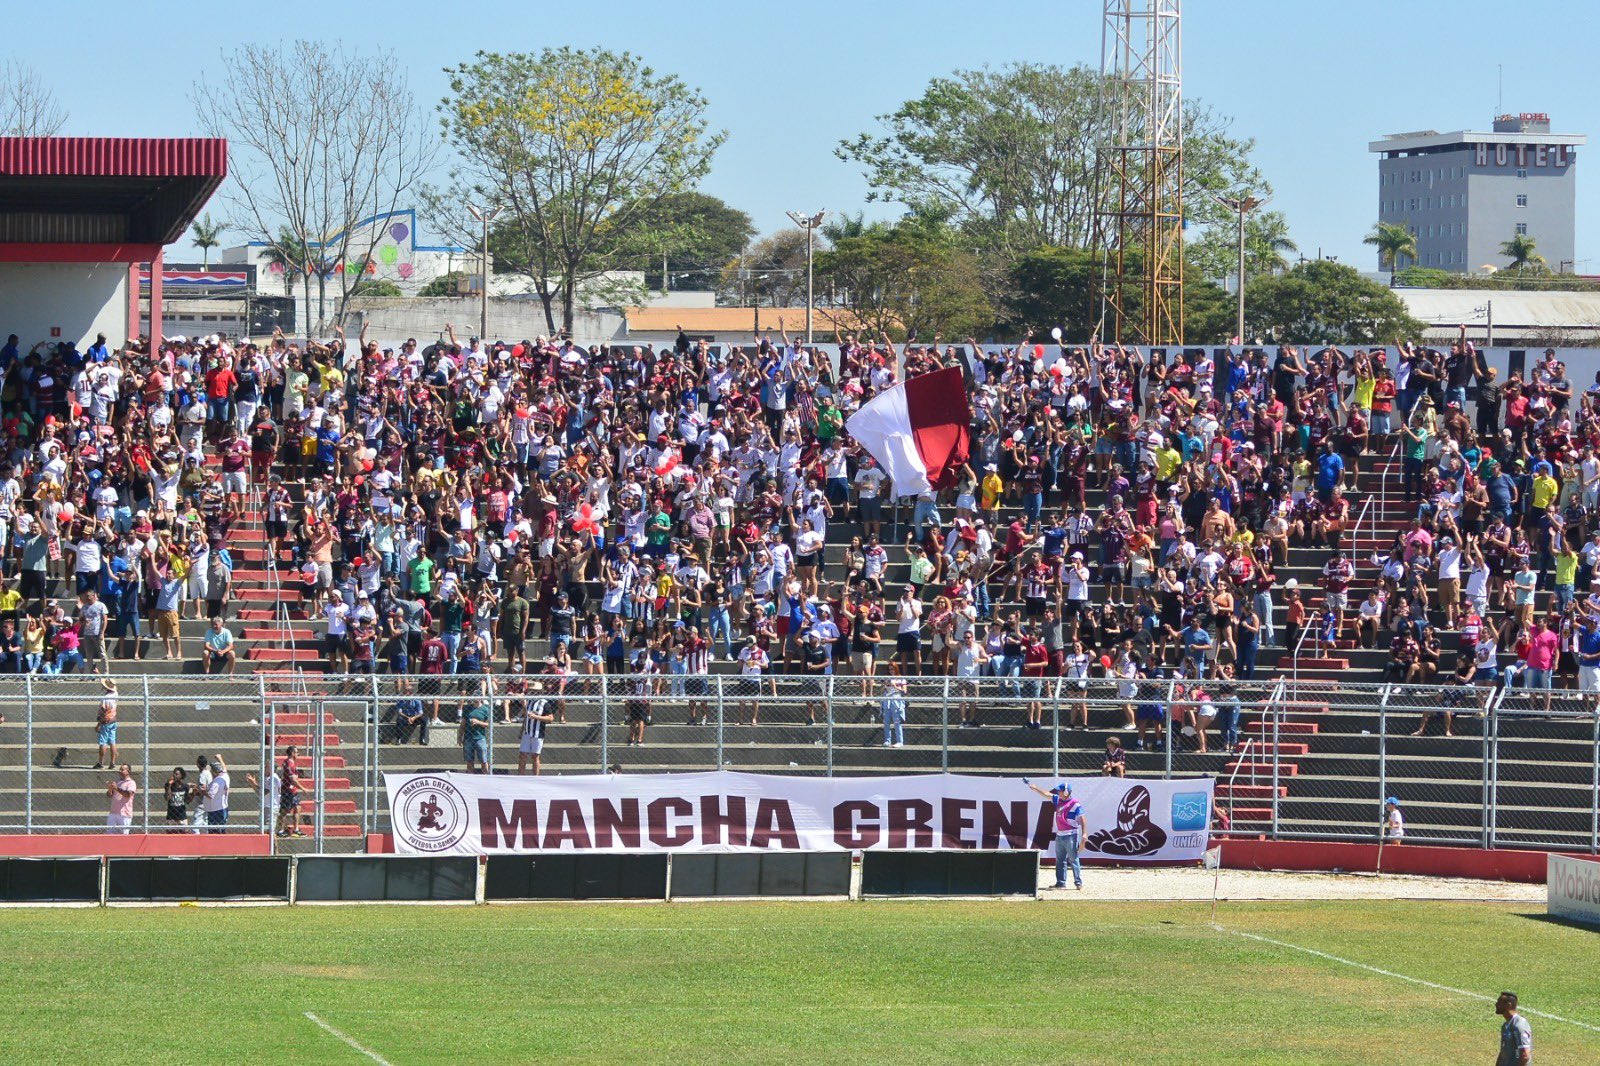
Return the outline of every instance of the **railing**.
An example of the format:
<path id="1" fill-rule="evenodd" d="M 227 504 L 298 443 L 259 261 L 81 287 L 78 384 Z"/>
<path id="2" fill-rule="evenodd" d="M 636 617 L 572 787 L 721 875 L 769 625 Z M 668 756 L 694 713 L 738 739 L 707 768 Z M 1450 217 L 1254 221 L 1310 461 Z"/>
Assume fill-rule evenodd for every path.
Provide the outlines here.
<path id="1" fill-rule="evenodd" d="M 846 676 L 687 677 L 535 676 L 524 693 L 502 679 L 492 693 L 479 677 L 408 678 L 303 674 L 291 688 L 276 678 L 136 675 L 120 678 L 119 761 L 131 762 L 141 795 L 133 831 L 188 831 L 188 825 L 166 823 L 161 793 L 169 768 L 220 756 L 237 771 L 254 766 L 264 786 L 287 742 L 302 743 L 307 775 L 302 824 L 315 847 L 357 846 L 363 833 L 388 830 L 382 773 L 463 769 L 455 721 L 461 709 L 485 702 L 512 720 L 490 726 L 492 772 L 517 773 L 522 711 L 536 699 L 555 715 L 541 757 L 543 773 L 676 772 L 727 769 L 810 776 L 948 772 L 993 775 L 1098 775 L 1105 760 L 1107 735 L 1121 735 L 1129 777 L 1213 776 L 1234 832 L 1288 839 L 1376 840 L 1383 798 L 1401 798 L 1409 841 L 1600 851 L 1600 723 L 1592 698 L 1570 690 L 1555 692 L 1546 710 L 1542 693 L 1452 686 L 1357 685 L 1317 681 L 1213 682 L 1142 680 L 1131 693 L 1114 679 L 907 677 L 904 732 L 886 731 L 879 713 L 887 679 Z M 85 711 L 98 701 L 98 678 L 64 674 L 44 684 L 29 676 L 0 676 L 0 700 L 9 705 L 0 741 L 11 753 L 0 770 L 0 832 L 106 832 L 108 770 L 91 770 L 95 749 L 84 744 Z M 1240 746 L 1229 754 L 1218 742 L 1207 754 L 1170 726 L 1174 705 L 1191 708 L 1212 741 L 1234 715 Z M 234 773 L 233 824 L 270 832 L 276 814 Z M 401 719 L 436 702 L 442 719 L 424 743 Z"/>
<path id="2" fill-rule="evenodd" d="M 1399 454 L 1404 441 L 1404 433 L 1397 433 L 1395 445 L 1391 450 L 1380 478 L 1379 501 L 1379 514 L 1387 519 L 1389 513 L 1387 509 L 1389 482 L 1396 468 L 1395 461 Z M 1376 515 L 1373 521 L 1374 541 L 1379 540 L 1376 536 Z"/>

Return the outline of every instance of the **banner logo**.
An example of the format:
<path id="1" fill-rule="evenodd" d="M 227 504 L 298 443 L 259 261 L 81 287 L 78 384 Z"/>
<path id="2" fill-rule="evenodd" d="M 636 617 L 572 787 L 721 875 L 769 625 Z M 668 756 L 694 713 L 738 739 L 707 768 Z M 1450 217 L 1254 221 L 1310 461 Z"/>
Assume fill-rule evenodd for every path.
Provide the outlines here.
<path id="1" fill-rule="evenodd" d="M 1151 819 L 1151 795 L 1148 788 L 1138 784 L 1126 792 L 1118 808 L 1116 826 L 1089 834 L 1086 844 L 1088 851 L 1119 857 L 1133 857 L 1147 855 L 1160 850 L 1166 843 L 1167 833 Z"/>
<path id="2" fill-rule="evenodd" d="M 392 809 L 393 828 L 397 839 L 403 840 L 410 850 L 422 853 L 436 853 L 449 852 L 462 842 L 470 828 L 468 804 L 461 792 L 446 778 L 438 776 L 420 776 L 407 781 L 397 792 Z"/>
<path id="3" fill-rule="evenodd" d="M 1208 803 L 1207 793 L 1202 792 L 1183 792 L 1174 794 L 1171 800 L 1171 823 L 1174 831 L 1179 832 L 1203 830 L 1207 827 Z"/>

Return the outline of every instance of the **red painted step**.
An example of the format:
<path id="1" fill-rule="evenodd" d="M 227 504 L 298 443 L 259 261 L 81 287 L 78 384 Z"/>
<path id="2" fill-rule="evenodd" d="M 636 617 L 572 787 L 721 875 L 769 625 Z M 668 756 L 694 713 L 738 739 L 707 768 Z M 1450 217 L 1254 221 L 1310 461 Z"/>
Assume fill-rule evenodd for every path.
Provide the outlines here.
<path id="1" fill-rule="evenodd" d="M 290 746 L 305 748 L 311 746 L 311 737 L 306 734 L 279 734 L 276 739 L 279 746 L 285 747 Z M 341 744 L 340 736 L 335 733 L 324 733 L 323 738 L 323 747 L 337 746 Z"/>
<path id="2" fill-rule="evenodd" d="M 1257 822 L 1261 821 L 1270 822 L 1273 810 L 1269 807 L 1234 807 L 1231 811 L 1231 821 L 1236 825 L 1241 822 Z"/>
<path id="3" fill-rule="evenodd" d="M 1309 745 L 1296 743 L 1279 743 L 1275 745 L 1269 740 L 1257 740 L 1251 737 L 1252 741 L 1248 755 L 1270 754 L 1275 751 L 1281 756 L 1295 757 L 1304 756 L 1309 753 Z"/>
<path id="4" fill-rule="evenodd" d="M 1277 726 L 1278 735 L 1316 735 L 1321 727 L 1316 723 L 1284 721 Z M 1262 734 L 1268 737 L 1272 736 L 1274 732 L 1273 722 L 1267 721 L 1261 721 L 1248 724 L 1245 728 L 1245 732 Z"/>
<path id="5" fill-rule="evenodd" d="M 338 769 L 343 769 L 346 765 L 346 757 L 339 755 L 324 755 L 322 759 L 325 770 Z M 281 754 L 274 757 L 275 765 L 281 765 L 286 756 Z"/>
<path id="6" fill-rule="evenodd" d="M 324 837 L 359 837 L 363 835 L 362 827 L 358 825 L 325 825 L 323 831 Z M 307 830 L 307 836 L 311 832 Z"/>
<path id="7" fill-rule="evenodd" d="M 320 661 L 322 657 L 318 650 L 309 648 L 286 649 L 257 647 L 249 649 L 247 656 L 250 660 L 260 662 L 313 662 Z"/>
<path id="8" fill-rule="evenodd" d="M 246 627 L 241 630 L 240 638 L 247 641 L 275 641 L 286 639 L 296 642 L 310 642 L 317 639 L 315 631 L 308 628 L 292 628 L 285 630 L 274 627 Z"/>
<path id="9" fill-rule="evenodd" d="M 1350 661 L 1344 658 L 1312 657 L 1306 656 L 1298 659 L 1297 664 L 1300 670 L 1344 671 L 1350 669 Z"/>
<path id="10" fill-rule="evenodd" d="M 320 805 L 325 814 L 353 814 L 356 810 L 355 800 L 333 800 L 325 799 Z M 314 798 L 308 798 L 306 806 L 316 806 Z"/>
<path id="11" fill-rule="evenodd" d="M 279 727 L 288 726 L 306 726 L 312 723 L 313 713 L 301 711 L 278 711 L 272 715 L 272 719 Z M 336 716 L 325 711 L 322 717 L 324 725 L 331 725 L 337 722 Z"/>
<path id="12" fill-rule="evenodd" d="M 1261 799 L 1269 799 L 1273 793 L 1272 785 L 1252 784 L 1237 784 L 1229 785 L 1223 782 L 1218 782 L 1215 788 L 1216 795 L 1225 795 L 1232 798 Z M 1280 797 L 1288 796 L 1288 788 L 1284 786 L 1279 786 L 1278 793 Z"/>
<path id="13" fill-rule="evenodd" d="M 1233 761 L 1225 763 L 1223 772 L 1230 775 L 1236 773 L 1246 776 L 1270 776 L 1273 772 L 1273 764 L 1269 762 L 1244 762 Z M 1281 777 L 1293 777 L 1298 775 L 1298 767 L 1295 763 L 1279 761 L 1277 774 Z"/>

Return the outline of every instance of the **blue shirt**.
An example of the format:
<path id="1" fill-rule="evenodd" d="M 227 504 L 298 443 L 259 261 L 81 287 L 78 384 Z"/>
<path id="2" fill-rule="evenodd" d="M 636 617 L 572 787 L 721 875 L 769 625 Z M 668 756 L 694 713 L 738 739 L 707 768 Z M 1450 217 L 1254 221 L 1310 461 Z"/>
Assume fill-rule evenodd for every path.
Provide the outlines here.
<path id="1" fill-rule="evenodd" d="M 1344 471 L 1344 459 L 1336 453 L 1326 453 L 1319 458 L 1318 464 L 1317 485 L 1320 489 L 1331 490 L 1339 481 Z"/>

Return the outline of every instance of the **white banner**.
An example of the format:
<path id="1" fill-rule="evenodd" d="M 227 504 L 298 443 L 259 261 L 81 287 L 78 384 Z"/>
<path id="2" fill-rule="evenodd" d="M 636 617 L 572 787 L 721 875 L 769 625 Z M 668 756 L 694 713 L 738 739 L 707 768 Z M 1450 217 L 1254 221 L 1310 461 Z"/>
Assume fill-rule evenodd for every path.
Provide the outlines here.
<path id="1" fill-rule="evenodd" d="M 1017 779 L 955 775 L 814 778 L 723 772 L 657 775 L 493 776 L 462 774 L 385 774 L 396 851 L 408 854 L 482 854 L 569 851 L 611 852 L 856 851 L 874 849 L 1052 849 L 1055 823 L 1052 806 Z M 1207 846 L 1214 779 L 1140 781 L 1097 777 L 1068 780 L 1085 813 L 1084 857 L 1133 862 L 1199 862 Z M 1053 779 L 1034 779 L 1048 789 Z"/>
<path id="2" fill-rule="evenodd" d="M 1547 914 L 1569 920 L 1600 925 L 1600 860 L 1572 857 L 1552 853 L 1547 859 Z"/>

